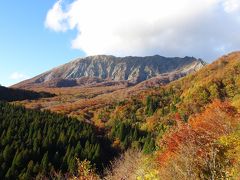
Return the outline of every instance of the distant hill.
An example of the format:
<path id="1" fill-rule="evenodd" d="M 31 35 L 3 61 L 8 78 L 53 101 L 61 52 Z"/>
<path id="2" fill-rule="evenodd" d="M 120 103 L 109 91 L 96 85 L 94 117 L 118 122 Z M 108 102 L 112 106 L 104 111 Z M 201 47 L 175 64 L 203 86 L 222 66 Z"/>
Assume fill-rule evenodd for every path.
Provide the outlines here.
<path id="1" fill-rule="evenodd" d="M 110 82 L 126 81 L 130 83 L 135 84 L 149 79 L 154 77 L 165 76 L 168 74 L 175 74 L 175 77 L 181 77 L 185 75 L 198 70 L 203 67 L 206 63 L 200 59 L 197 59 L 193 57 L 189 57 L 179 58 L 180 57 L 169 58 L 157 55 L 153 56 L 141 57 L 134 57 L 130 56 L 126 57 L 119 57 L 103 55 L 99 55 L 97 56 L 91 56 L 83 58 L 79 58 L 75 60 L 46 72 L 37 76 L 33 78 L 22 82 L 13 86 L 14 87 L 22 88 L 41 87 L 43 86 L 48 87 L 70 87 L 75 86 L 101 83 L 105 81 Z"/>
<path id="2" fill-rule="evenodd" d="M 6 101 L 10 102 L 13 101 L 19 101 L 28 99 L 29 100 L 38 99 L 40 98 L 53 97 L 54 95 L 50 93 L 44 92 L 37 92 L 26 90 L 18 89 L 8 88 L 1 86 L 0 87 L 0 101 Z"/>

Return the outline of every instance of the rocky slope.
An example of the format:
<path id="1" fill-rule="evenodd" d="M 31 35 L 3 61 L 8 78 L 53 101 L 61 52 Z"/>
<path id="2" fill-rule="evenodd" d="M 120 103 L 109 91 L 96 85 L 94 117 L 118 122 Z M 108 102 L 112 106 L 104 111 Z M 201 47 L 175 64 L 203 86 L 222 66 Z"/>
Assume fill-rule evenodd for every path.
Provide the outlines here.
<path id="1" fill-rule="evenodd" d="M 33 78 L 22 82 L 13 86 L 19 88 L 25 88 L 35 86 L 60 87 L 69 87 L 90 84 L 115 81 L 126 81 L 130 83 L 135 84 L 156 77 L 160 80 L 163 75 L 165 80 L 168 76 L 170 82 L 172 77 L 172 76 L 177 77 L 181 77 L 192 72 L 196 71 L 206 64 L 201 59 L 197 59 L 193 57 L 188 57 L 180 58 L 176 57 L 172 58 L 168 58 L 157 55 L 153 56 L 141 57 L 134 57 L 130 56 L 126 57 L 119 57 L 103 55 L 99 55 L 97 56 L 91 56 L 83 58 L 80 58 L 58 67 L 39 75 Z"/>

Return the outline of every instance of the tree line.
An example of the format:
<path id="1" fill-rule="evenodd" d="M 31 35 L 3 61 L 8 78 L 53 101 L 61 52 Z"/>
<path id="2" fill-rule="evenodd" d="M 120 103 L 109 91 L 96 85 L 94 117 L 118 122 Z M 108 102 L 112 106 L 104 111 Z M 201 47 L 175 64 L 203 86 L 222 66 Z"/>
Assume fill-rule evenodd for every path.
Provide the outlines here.
<path id="1" fill-rule="evenodd" d="M 52 97 L 55 95 L 50 93 L 44 92 L 37 92 L 26 90 L 10 88 L 5 88 L 7 87 L 0 86 L 0 100 L 2 101 L 6 101 L 10 102 L 13 101 L 17 101 L 29 99 L 30 100 L 42 98 Z"/>

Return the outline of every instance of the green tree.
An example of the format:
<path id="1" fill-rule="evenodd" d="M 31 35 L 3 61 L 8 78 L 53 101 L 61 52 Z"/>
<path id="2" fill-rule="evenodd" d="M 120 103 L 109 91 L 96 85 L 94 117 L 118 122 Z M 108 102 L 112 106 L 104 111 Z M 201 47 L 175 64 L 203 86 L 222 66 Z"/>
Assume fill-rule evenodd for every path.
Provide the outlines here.
<path id="1" fill-rule="evenodd" d="M 72 172 L 72 174 L 76 172 L 77 168 L 76 159 L 74 158 L 70 160 L 68 164 L 68 169 L 71 174 Z"/>
<path id="2" fill-rule="evenodd" d="M 14 161 L 15 165 L 18 167 L 22 167 L 26 164 L 23 163 L 25 163 L 24 160 L 24 152 L 22 151 L 19 153 L 18 153 Z"/>
<path id="3" fill-rule="evenodd" d="M 44 170 L 42 171 L 47 171 L 49 162 L 48 156 L 48 152 L 46 152 L 43 157 L 41 163 L 41 168 Z"/>
<path id="4" fill-rule="evenodd" d="M 220 98 L 220 94 L 218 89 L 218 85 L 215 83 L 208 88 L 208 89 L 210 93 L 211 98 L 214 99 L 219 99 Z"/>
<path id="5" fill-rule="evenodd" d="M 153 138 L 151 138 L 150 133 L 145 140 L 145 142 L 143 148 L 143 152 L 147 154 L 153 152 L 155 149 L 155 143 Z"/>
<path id="6" fill-rule="evenodd" d="M 10 146 L 8 145 L 4 148 L 3 152 L 3 156 L 4 160 L 8 162 L 9 161 L 11 160 L 12 154 L 12 150 Z"/>

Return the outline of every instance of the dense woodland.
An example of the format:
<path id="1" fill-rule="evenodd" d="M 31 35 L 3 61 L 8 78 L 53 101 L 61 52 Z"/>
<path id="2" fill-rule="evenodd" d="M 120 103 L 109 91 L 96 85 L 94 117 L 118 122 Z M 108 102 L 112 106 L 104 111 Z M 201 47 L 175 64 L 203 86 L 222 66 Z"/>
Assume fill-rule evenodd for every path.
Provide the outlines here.
<path id="1" fill-rule="evenodd" d="M 52 171 L 59 171 L 73 173 L 77 170 L 76 165 L 76 158 L 82 160 L 86 159 L 96 164 L 97 168 L 100 170 L 103 166 L 106 163 L 113 157 L 114 151 L 111 147 L 110 142 L 103 137 L 97 135 L 97 133 L 93 126 L 82 122 L 78 120 L 55 114 L 45 111 L 27 110 L 22 107 L 6 104 L 8 103 L 0 102 L 0 135 L 1 139 L 0 150 L 0 179 L 16 179 L 17 177 L 21 179 L 30 179 L 30 178 L 40 174 L 45 175 Z"/>
<path id="2" fill-rule="evenodd" d="M 106 136 L 99 130 L 90 124 L 58 114 L 47 111 L 42 111 L 26 109 L 21 106 L 12 105 L 2 101 L 0 104 L 0 135 L 1 139 L 0 150 L 0 179 L 30 179 L 36 176 L 49 176 L 50 173 L 59 172 L 65 174 L 74 175 L 77 171 L 77 159 L 81 161 L 88 160 L 96 167 L 98 172 L 101 172 L 108 162 L 120 152 L 125 150 L 130 147 L 143 148 L 145 153 L 153 152 L 155 146 L 154 141 L 150 134 L 139 130 L 138 128 L 134 128 L 129 124 L 118 122 L 111 131 L 110 137 Z M 15 90 L 4 88 L 12 93 L 18 94 L 25 93 L 19 97 L 24 98 L 30 91 Z M 2 100 L 8 101 L 10 96 L 2 96 Z M 32 93 L 37 95 L 39 93 Z"/>
<path id="3" fill-rule="evenodd" d="M 114 146 L 119 148 L 123 150 L 125 150 L 129 148 L 142 149 L 145 154 L 150 153 L 154 151 L 155 149 L 155 142 L 153 136 L 152 138 L 152 133 L 144 131 L 141 131 L 139 128 L 135 127 L 133 129 L 133 127 L 130 122 L 126 123 L 127 122 L 116 121 L 112 128 L 111 129 L 110 135 L 110 139 L 114 140 L 113 143 Z"/>

